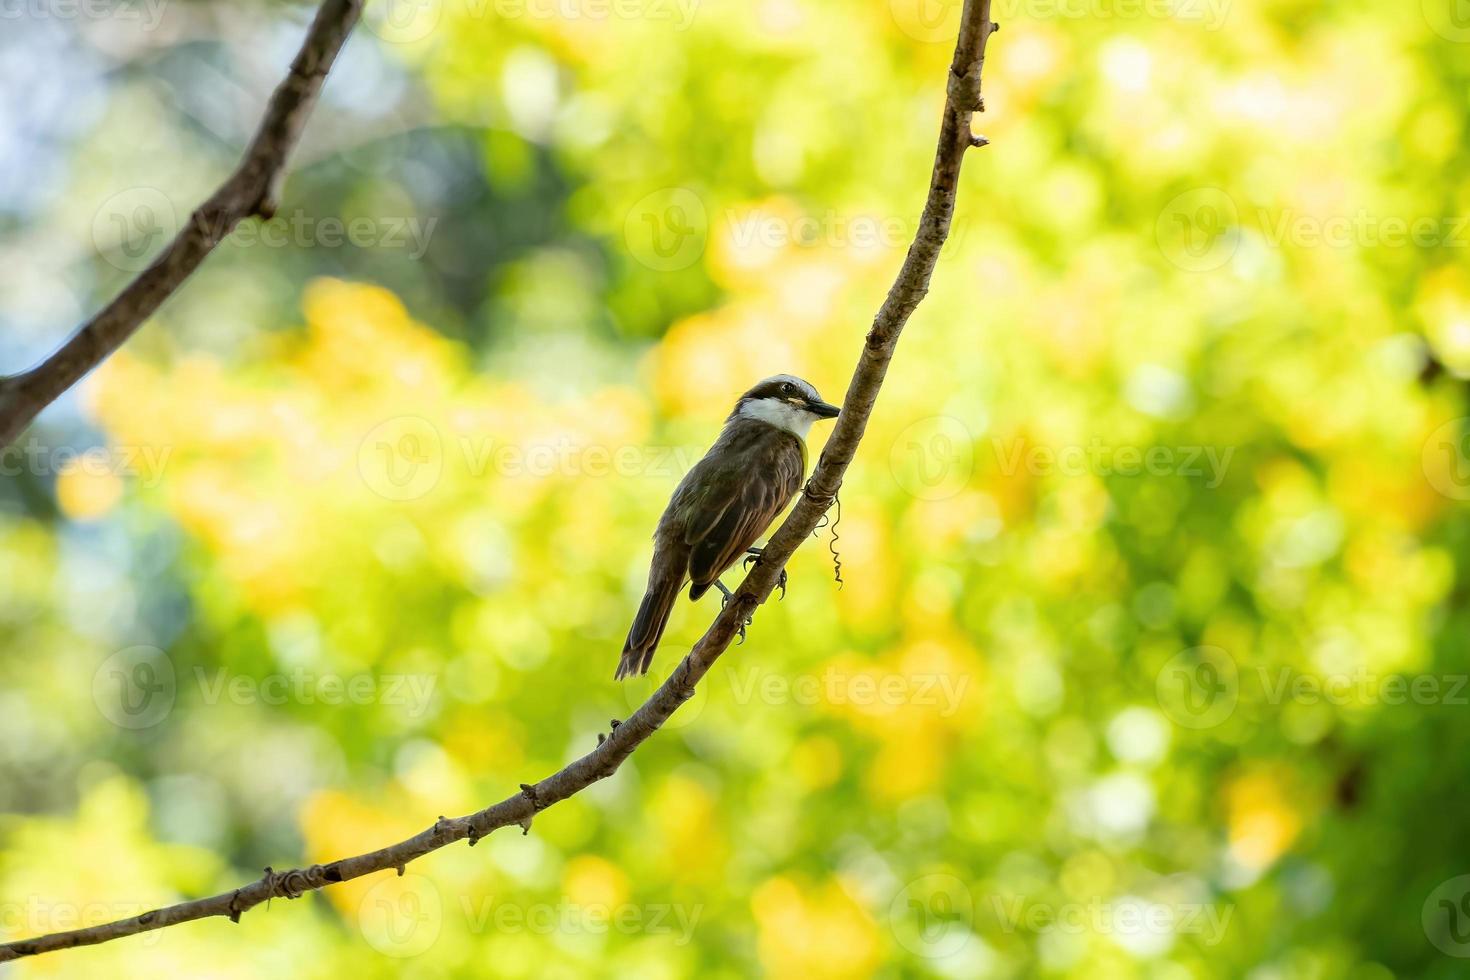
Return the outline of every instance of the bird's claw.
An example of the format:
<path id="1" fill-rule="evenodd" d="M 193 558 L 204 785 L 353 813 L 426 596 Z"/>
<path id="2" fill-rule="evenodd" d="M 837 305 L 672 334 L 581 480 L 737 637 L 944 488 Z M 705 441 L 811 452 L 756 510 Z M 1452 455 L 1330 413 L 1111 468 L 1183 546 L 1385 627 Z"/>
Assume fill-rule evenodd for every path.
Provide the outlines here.
<path id="1" fill-rule="evenodd" d="M 746 627 L 753 623 L 753 613 L 743 620 L 737 628 L 737 634 L 739 638 L 739 643 L 742 645 L 746 638 Z M 722 596 L 721 603 L 723 608 L 729 604 L 734 597 L 735 593 L 726 588 L 724 585 L 716 580 L 716 584 L 720 591 Z"/>
<path id="2" fill-rule="evenodd" d="M 739 637 L 739 642 L 744 645 L 745 639 L 745 628 L 756 621 L 756 617 L 748 615 L 742 623 L 735 627 L 735 635 Z M 731 603 L 731 599 L 735 598 L 734 592 L 730 592 L 722 588 L 720 591 L 720 608 L 724 608 Z"/>
<path id="3" fill-rule="evenodd" d="M 747 571 L 753 564 L 759 564 L 763 553 L 752 548 L 744 560 L 744 567 Z M 777 582 L 777 587 L 780 591 L 780 599 L 783 600 L 786 596 L 788 577 L 787 571 L 783 568 L 779 574 Z"/>

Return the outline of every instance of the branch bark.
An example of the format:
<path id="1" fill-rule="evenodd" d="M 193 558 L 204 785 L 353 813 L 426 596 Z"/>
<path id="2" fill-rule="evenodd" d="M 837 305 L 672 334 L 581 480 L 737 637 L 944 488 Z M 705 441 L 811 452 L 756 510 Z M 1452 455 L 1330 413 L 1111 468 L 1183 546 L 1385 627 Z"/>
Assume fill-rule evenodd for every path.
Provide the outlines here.
<path id="1" fill-rule="evenodd" d="M 185 281 L 212 251 L 241 222 L 255 215 L 268 220 L 274 216 L 289 155 L 298 141 L 329 70 L 360 15 L 364 0 L 323 0 L 286 77 L 271 96 L 263 118 L 235 172 L 194 213 L 159 256 L 49 358 L 23 374 L 0 378 L 0 450 L 12 444 L 46 407 L 120 347 Z"/>
<path id="2" fill-rule="evenodd" d="M 966 0 L 954 59 L 949 76 L 942 127 L 929 190 L 917 234 L 892 287 L 870 329 L 835 428 L 801 497 L 721 614 L 655 693 L 590 753 L 521 792 L 473 814 L 457 818 L 440 818 L 435 825 L 408 839 L 371 852 L 320 865 L 278 873 L 267 867 L 263 877 L 238 889 L 97 926 L 0 945 L 0 962 L 59 949 L 95 944 L 210 916 L 225 916 L 237 922 L 242 912 L 272 898 L 295 898 L 308 891 L 376 872 L 395 868 L 401 875 L 407 863 L 461 839 L 473 843 L 498 828 L 519 824 L 528 833 L 535 814 L 609 776 L 695 692 L 695 687 L 729 646 L 741 622 L 767 600 L 783 567 L 797 548 L 808 539 L 835 498 L 844 475 L 860 443 L 900 335 L 915 308 L 926 295 L 935 264 L 951 227 L 960 170 L 966 149 L 986 143 L 970 130 L 974 113 L 983 109 L 980 87 L 985 48 L 994 26 L 990 20 L 991 0 Z"/>

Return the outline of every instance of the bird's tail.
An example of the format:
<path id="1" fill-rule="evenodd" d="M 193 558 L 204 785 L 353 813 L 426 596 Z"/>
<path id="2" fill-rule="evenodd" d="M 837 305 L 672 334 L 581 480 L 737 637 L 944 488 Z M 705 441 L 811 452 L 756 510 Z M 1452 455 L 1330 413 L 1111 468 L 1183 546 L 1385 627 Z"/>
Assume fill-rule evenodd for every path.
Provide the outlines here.
<path id="1" fill-rule="evenodd" d="M 615 679 L 647 673 L 683 583 L 676 576 L 662 576 L 651 580 L 625 642 Z"/>

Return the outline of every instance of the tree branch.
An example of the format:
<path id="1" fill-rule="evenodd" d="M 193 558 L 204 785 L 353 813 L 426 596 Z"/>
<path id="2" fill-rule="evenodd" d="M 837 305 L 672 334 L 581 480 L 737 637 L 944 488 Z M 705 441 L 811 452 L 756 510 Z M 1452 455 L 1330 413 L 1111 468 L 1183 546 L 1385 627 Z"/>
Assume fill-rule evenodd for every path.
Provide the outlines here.
<path id="1" fill-rule="evenodd" d="M 985 143 L 970 130 L 973 113 L 981 109 L 980 79 L 986 42 L 994 27 L 990 21 L 991 0 L 966 0 L 931 183 L 918 231 L 895 282 L 872 325 L 835 428 L 799 501 L 721 614 L 656 692 L 590 753 L 521 792 L 476 813 L 461 818 L 440 818 L 434 826 L 411 838 L 369 853 L 279 874 L 267 868 L 263 877 L 234 891 L 171 906 L 107 924 L 0 945 L 0 962 L 60 949 L 93 944 L 211 916 L 226 916 L 236 921 L 243 912 L 271 898 L 297 898 L 304 892 L 383 870 L 395 869 L 401 874 L 407 863 L 461 839 L 474 843 L 498 828 L 519 824 L 528 833 L 535 814 L 609 776 L 682 705 L 732 641 L 741 622 L 768 598 L 783 567 L 800 544 L 807 540 L 834 499 L 865 430 L 901 331 L 926 292 L 939 254 L 950 230 L 960 169 L 966 149 Z"/>
<path id="2" fill-rule="evenodd" d="M 41 411 L 120 347 L 199 266 L 205 258 L 240 222 L 257 215 L 267 220 L 274 216 L 289 154 L 299 139 L 330 68 L 361 13 L 363 0 L 324 0 L 287 75 L 272 95 L 263 118 L 236 171 L 190 217 L 178 234 L 155 260 L 49 358 L 27 372 L 11 377 L 0 377 L 0 450 L 14 442 Z"/>

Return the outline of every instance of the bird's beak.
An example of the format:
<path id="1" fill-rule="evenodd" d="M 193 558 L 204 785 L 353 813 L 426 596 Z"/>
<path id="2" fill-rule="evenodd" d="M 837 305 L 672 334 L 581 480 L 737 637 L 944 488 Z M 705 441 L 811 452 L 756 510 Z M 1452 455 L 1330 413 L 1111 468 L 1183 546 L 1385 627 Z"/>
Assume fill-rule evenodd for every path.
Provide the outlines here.
<path id="1" fill-rule="evenodd" d="M 821 401 L 808 402 L 808 411 L 815 415 L 819 418 L 826 419 L 836 418 L 840 413 L 840 407 Z"/>

